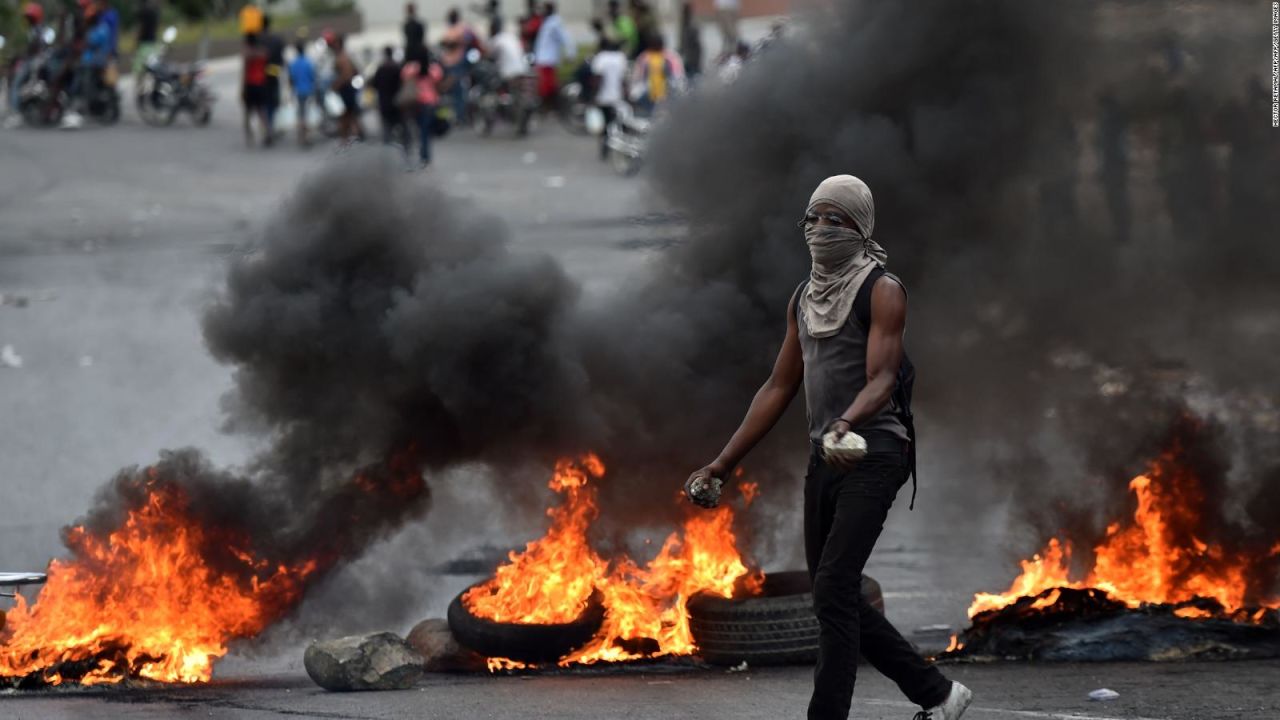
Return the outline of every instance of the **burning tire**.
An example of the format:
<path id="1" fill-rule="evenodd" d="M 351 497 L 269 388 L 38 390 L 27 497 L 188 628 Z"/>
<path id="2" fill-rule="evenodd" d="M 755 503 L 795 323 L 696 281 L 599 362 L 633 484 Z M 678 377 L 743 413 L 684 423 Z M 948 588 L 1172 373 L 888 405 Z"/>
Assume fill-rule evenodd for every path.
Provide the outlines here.
<path id="1" fill-rule="evenodd" d="M 475 616 L 461 600 L 471 587 L 456 596 L 447 610 L 447 618 L 450 629 L 459 643 L 486 657 L 506 658 L 530 664 L 551 663 L 588 643 L 600 629 L 605 615 L 605 609 L 599 591 L 593 592 L 583 613 L 571 623 L 541 625 L 497 622 Z"/>
<path id="2" fill-rule="evenodd" d="M 708 663 L 730 665 L 745 661 L 752 665 L 810 664 L 817 659 L 819 623 L 814 613 L 810 579 L 806 571 L 792 571 L 767 574 L 761 595 L 743 598 L 725 598 L 709 595 L 697 595 L 688 604 L 691 631 L 700 654 Z M 877 610 L 884 612 L 883 597 L 879 583 L 864 574 L 862 578 L 862 593 Z"/>

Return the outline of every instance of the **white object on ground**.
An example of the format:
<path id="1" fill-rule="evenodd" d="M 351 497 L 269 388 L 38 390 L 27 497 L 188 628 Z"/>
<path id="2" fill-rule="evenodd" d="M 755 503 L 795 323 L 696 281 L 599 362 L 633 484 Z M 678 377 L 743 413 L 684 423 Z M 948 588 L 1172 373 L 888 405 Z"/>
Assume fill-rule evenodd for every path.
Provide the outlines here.
<path id="1" fill-rule="evenodd" d="M 867 444 L 865 438 L 851 431 L 839 436 L 833 431 L 826 433 L 823 437 L 823 446 L 824 452 L 828 459 L 833 457 L 853 461 L 861 460 L 867 453 Z"/>
<path id="2" fill-rule="evenodd" d="M 535 152 L 530 151 L 525 153 L 522 157 L 522 161 L 526 164 L 532 164 L 536 163 L 538 157 Z"/>
<path id="3" fill-rule="evenodd" d="M 926 710 L 931 720 L 958 720 L 963 714 L 972 701 L 972 693 L 965 685 L 952 681 L 951 689 L 947 698 L 942 704 Z"/>
<path id="4" fill-rule="evenodd" d="M 748 670 L 748 664 L 745 660 L 737 665 L 730 667 L 727 672 L 733 673 L 744 672 Z"/>
<path id="5" fill-rule="evenodd" d="M 548 176 L 545 180 L 546 187 L 553 189 L 559 189 L 565 187 L 566 183 L 566 178 L 563 176 Z"/>
<path id="6" fill-rule="evenodd" d="M 1096 701 L 1109 701 L 1118 699 L 1121 695 L 1117 692 L 1107 688 L 1099 688 L 1089 693 L 1089 699 Z"/>
<path id="7" fill-rule="evenodd" d="M 85 354 L 87 355 L 82 355 L 79 359 L 79 366 L 83 368 L 87 368 L 92 366 L 94 361 L 93 356 Z"/>
<path id="8" fill-rule="evenodd" d="M 23 359 L 16 351 L 11 344 L 5 344 L 0 350 L 0 365 L 16 369 L 23 367 Z"/>

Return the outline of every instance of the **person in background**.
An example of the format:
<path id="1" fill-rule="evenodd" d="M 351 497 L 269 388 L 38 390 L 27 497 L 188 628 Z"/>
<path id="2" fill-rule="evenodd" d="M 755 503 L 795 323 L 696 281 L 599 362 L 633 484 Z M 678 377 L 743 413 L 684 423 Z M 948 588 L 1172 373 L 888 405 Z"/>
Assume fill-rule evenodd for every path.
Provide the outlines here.
<path id="1" fill-rule="evenodd" d="M 97 4 L 100 10 L 101 21 L 106 27 L 108 32 L 109 62 L 113 62 L 118 55 L 118 49 L 120 18 L 118 11 L 105 0 L 99 0 Z"/>
<path id="2" fill-rule="evenodd" d="M 304 39 L 297 39 L 295 46 L 296 55 L 289 64 L 288 71 L 290 86 L 296 103 L 298 144 L 302 147 L 309 147 L 307 132 L 307 118 L 308 100 L 315 94 L 317 85 L 315 67 L 306 53 L 306 48 Z"/>
<path id="3" fill-rule="evenodd" d="M 135 83 L 139 82 L 143 76 L 148 58 L 157 51 L 159 15 L 159 11 L 154 0 L 143 0 L 137 12 L 136 19 L 137 24 L 136 47 L 133 59 L 133 74 L 135 78 Z"/>
<path id="4" fill-rule="evenodd" d="M 37 2 L 27 2 L 22 9 L 23 18 L 27 25 L 26 45 L 16 63 L 9 81 L 8 91 L 8 105 L 11 115 L 6 120 L 6 127 L 17 127 L 22 123 L 19 105 L 20 101 L 19 94 L 32 71 L 33 64 L 38 56 L 44 49 L 44 10 Z"/>
<path id="5" fill-rule="evenodd" d="M 682 2 L 681 15 L 679 52 L 684 65 L 687 77 L 691 82 L 701 74 L 703 59 L 703 50 L 700 30 L 695 19 L 692 2 Z"/>
<path id="6" fill-rule="evenodd" d="M 405 5 L 405 21 L 403 25 L 404 45 L 407 54 L 410 49 L 425 48 L 425 40 L 427 29 L 424 23 L 419 20 L 416 13 L 416 6 L 413 2 Z"/>
<path id="7" fill-rule="evenodd" d="M 238 17 L 240 34 L 247 39 L 247 35 L 257 35 L 262 34 L 264 14 L 260 6 L 253 2 L 249 2 L 244 5 L 239 12 Z"/>
<path id="8" fill-rule="evenodd" d="M 514 32 L 507 28 L 501 18 L 493 20 L 491 27 L 491 37 L 489 45 L 491 54 L 503 83 L 511 83 L 529 72 L 529 68 L 521 42 Z"/>
<path id="9" fill-rule="evenodd" d="M 544 17 L 535 43 L 534 58 L 539 80 L 539 94 L 543 102 L 544 108 L 550 108 L 555 104 L 558 93 L 558 68 L 562 62 L 576 54 L 576 47 L 561 18 L 554 2 L 546 2 L 544 6 Z"/>
<path id="10" fill-rule="evenodd" d="M 335 48 L 338 38 L 337 34 L 330 28 L 324 28 L 320 34 L 321 42 L 312 44 L 311 57 L 316 81 L 315 90 L 315 101 L 321 113 L 327 115 L 328 109 L 325 103 L 325 95 L 332 85 L 334 78 L 334 72 Z"/>
<path id="11" fill-rule="evenodd" d="M 383 57 L 372 79 L 372 85 L 377 95 L 384 144 L 391 144 L 397 129 L 403 125 L 403 120 L 397 104 L 397 96 L 401 88 L 401 66 L 394 58 L 394 50 L 390 45 L 383 47 Z"/>
<path id="12" fill-rule="evenodd" d="M 440 65 L 432 60 L 425 47 L 407 52 L 404 65 L 401 72 L 401 82 L 407 84 L 412 83 L 417 90 L 413 106 L 401 108 L 405 114 L 415 117 L 419 136 L 419 168 L 427 168 L 431 159 L 431 143 L 439 94 L 438 86 L 445 75 Z"/>
<path id="13" fill-rule="evenodd" d="M 459 124 L 465 121 L 467 89 L 470 63 L 467 57 L 468 50 L 481 46 L 478 37 L 469 25 L 462 21 L 459 9 L 455 7 L 448 12 L 446 20 L 448 25 L 440 41 L 442 62 L 446 81 L 444 86 L 456 120 Z"/>
<path id="14" fill-rule="evenodd" d="M 537 37 L 543 21 L 543 17 L 536 0 L 527 0 L 527 7 L 526 14 L 520 18 L 520 36 L 526 52 L 533 52 Z"/>
<path id="15" fill-rule="evenodd" d="M 272 19 L 268 13 L 263 15 L 263 32 L 261 39 L 267 61 L 266 70 L 266 81 L 264 93 L 264 109 L 266 116 L 266 134 L 263 144 L 268 147 L 272 146 L 276 137 L 275 117 L 281 103 L 281 78 L 285 70 L 285 43 L 282 37 L 271 31 Z"/>
<path id="16" fill-rule="evenodd" d="M 62 125 L 63 129 L 78 129 L 83 123 L 83 114 L 87 112 L 92 98 L 103 80 L 103 74 L 111 58 L 111 28 L 105 20 L 103 3 L 95 1 L 87 4 L 84 11 L 85 23 L 83 46 L 71 90 L 74 109 L 64 114 Z"/>
<path id="17" fill-rule="evenodd" d="M 357 89 L 355 88 L 354 81 L 358 74 L 355 63 L 346 47 L 345 36 L 340 35 L 335 38 L 334 51 L 334 75 L 331 87 L 340 97 L 343 107 L 343 112 L 339 119 L 339 137 L 345 143 L 350 143 L 363 135 L 360 126 L 360 109 Z"/>
<path id="18" fill-rule="evenodd" d="M 685 85 L 685 78 L 683 65 L 678 56 L 666 49 L 662 35 L 656 33 L 649 36 L 646 51 L 637 58 L 633 70 L 633 87 L 637 89 L 634 93 L 636 106 L 644 114 L 652 114 L 673 95 L 683 90 Z"/>
<path id="19" fill-rule="evenodd" d="M 631 15 L 634 21 L 638 39 L 637 47 L 632 54 L 633 59 L 647 49 L 647 43 L 652 36 L 661 34 L 661 30 L 656 13 L 647 0 L 631 0 L 630 5 Z"/>
<path id="20" fill-rule="evenodd" d="M 601 134 L 600 154 L 601 160 L 607 160 L 609 151 L 607 142 L 610 127 L 616 122 L 618 106 L 625 102 L 624 93 L 624 85 L 628 67 L 628 60 L 617 40 L 607 38 L 600 52 L 592 59 L 591 66 L 592 71 L 599 79 L 599 86 L 596 92 L 595 101 L 605 119 Z"/>
<path id="21" fill-rule="evenodd" d="M 244 110 L 243 123 L 246 144 L 251 147 L 255 144 L 255 136 L 252 122 L 256 118 L 266 140 L 270 138 L 266 106 L 267 56 L 258 34 L 250 33 L 245 36 L 242 54 L 243 66 L 241 96 Z"/>
<path id="22" fill-rule="evenodd" d="M 739 31 L 738 27 L 740 11 L 740 0 L 715 0 L 714 4 L 722 42 L 721 43 L 722 53 L 727 53 L 738 46 L 739 38 Z"/>
<path id="23" fill-rule="evenodd" d="M 639 53 L 640 38 L 634 21 L 630 15 L 622 12 L 620 0 L 609 0 L 607 8 L 608 18 L 611 24 L 611 35 L 618 44 L 620 50 L 629 57 L 633 57 Z"/>

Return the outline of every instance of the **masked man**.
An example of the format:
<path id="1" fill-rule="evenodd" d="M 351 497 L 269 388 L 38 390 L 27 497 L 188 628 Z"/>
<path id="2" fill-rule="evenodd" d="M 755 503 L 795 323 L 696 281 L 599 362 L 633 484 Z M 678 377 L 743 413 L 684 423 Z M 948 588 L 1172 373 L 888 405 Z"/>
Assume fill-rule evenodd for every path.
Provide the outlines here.
<path id="1" fill-rule="evenodd" d="M 923 659 L 898 632 L 860 593 L 861 575 L 895 497 L 913 469 L 912 426 L 904 368 L 903 339 L 908 299 L 900 280 L 884 272 L 887 252 L 873 239 L 874 207 L 870 188 L 855 176 L 828 177 L 813 193 L 802 224 L 812 260 L 811 276 L 796 290 L 787 307 L 787 332 L 771 375 L 756 394 L 743 421 L 718 457 L 687 480 L 684 490 L 693 502 L 709 508 L 717 502 L 719 485 L 776 423 L 804 383 L 811 451 L 804 491 L 805 550 L 820 630 L 814 689 L 808 709 L 809 720 L 846 720 L 850 710 L 859 653 L 923 709 L 917 719 L 957 720 L 969 705 L 971 692 Z"/>

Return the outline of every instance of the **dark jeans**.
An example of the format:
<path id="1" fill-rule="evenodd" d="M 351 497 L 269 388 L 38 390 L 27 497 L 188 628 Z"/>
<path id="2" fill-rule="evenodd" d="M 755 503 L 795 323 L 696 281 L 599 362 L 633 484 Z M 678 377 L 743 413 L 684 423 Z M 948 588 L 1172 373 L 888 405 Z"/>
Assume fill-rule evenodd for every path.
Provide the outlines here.
<path id="1" fill-rule="evenodd" d="M 431 158 L 431 143 L 433 131 L 433 127 L 436 110 L 435 106 L 427 105 L 421 105 L 417 112 L 417 123 L 419 131 L 419 161 L 424 165 L 429 163 Z"/>
<path id="2" fill-rule="evenodd" d="M 847 719 L 854 689 L 859 652 L 876 669 L 895 682 L 909 700 L 925 708 L 941 704 L 950 692 L 950 680 L 919 655 L 901 635 L 861 594 L 861 575 L 895 497 L 907 478 L 907 453 L 872 453 L 848 472 L 827 465 L 815 448 L 811 454 L 805 484 L 804 526 L 806 557 L 813 585 L 815 611 L 820 624 L 819 655 L 815 671 L 814 690 L 808 710 L 809 719 Z"/>
<path id="3" fill-rule="evenodd" d="M 617 121 L 617 111 L 615 106 L 611 105 L 602 105 L 598 107 L 602 113 L 604 121 L 601 133 L 600 156 L 602 160 L 607 158 L 609 153 L 608 142 L 610 127 Z"/>

